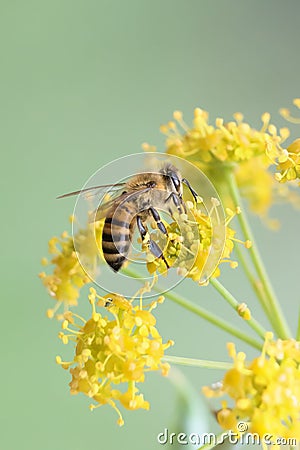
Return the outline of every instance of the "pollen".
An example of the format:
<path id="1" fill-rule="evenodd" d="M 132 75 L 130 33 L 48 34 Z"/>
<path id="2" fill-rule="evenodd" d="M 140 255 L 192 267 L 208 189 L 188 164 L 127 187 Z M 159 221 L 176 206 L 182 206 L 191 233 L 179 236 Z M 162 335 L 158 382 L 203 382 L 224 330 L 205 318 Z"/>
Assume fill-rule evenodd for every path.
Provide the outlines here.
<path id="1" fill-rule="evenodd" d="M 252 247 L 252 241 L 248 240 L 246 240 L 244 245 L 245 245 L 246 248 L 249 249 Z"/>
<path id="2" fill-rule="evenodd" d="M 173 116 L 176 121 L 181 121 L 183 117 L 183 116 L 182 112 L 177 110 L 178 111 L 174 111 Z"/>
<path id="3" fill-rule="evenodd" d="M 145 142 L 141 144 L 141 146 L 143 150 L 147 152 L 147 150 L 148 152 L 150 148 L 150 144 Z"/>
<path id="4" fill-rule="evenodd" d="M 293 100 L 293 104 L 299 109 L 300 109 L 300 98 L 296 98 Z"/>
<path id="5" fill-rule="evenodd" d="M 246 303 L 242 303 L 238 306 L 237 311 L 238 313 L 240 317 L 241 317 L 245 320 L 250 320 L 251 318 L 251 314 L 250 310 L 247 305 Z"/>
<path id="6" fill-rule="evenodd" d="M 143 143 L 142 145 L 142 149 L 147 152 L 156 152 L 157 150 L 156 146 L 152 145 L 151 145 L 148 143 Z"/>
<path id="7" fill-rule="evenodd" d="M 217 118 L 216 121 L 216 127 L 219 128 L 223 127 L 224 123 L 224 120 L 221 118 Z"/>

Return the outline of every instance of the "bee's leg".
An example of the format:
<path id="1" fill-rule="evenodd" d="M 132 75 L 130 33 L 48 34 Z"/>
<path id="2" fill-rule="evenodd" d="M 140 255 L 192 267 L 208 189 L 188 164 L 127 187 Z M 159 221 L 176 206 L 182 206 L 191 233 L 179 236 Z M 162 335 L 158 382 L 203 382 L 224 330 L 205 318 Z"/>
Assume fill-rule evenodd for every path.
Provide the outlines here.
<path id="1" fill-rule="evenodd" d="M 144 224 L 140 216 L 138 214 L 136 217 L 137 222 L 137 226 L 142 239 L 142 242 L 145 243 L 149 242 L 150 238 L 150 234 L 149 234 L 147 226 Z"/>
<path id="2" fill-rule="evenodd" d="M 173 202 L 177 209 L 180 215 L 181 214 L 186 212 L 186 207 L 183 201 L 182 200 L 176 193 L 173 192 L 167 197 L 166 202 L 172 199 Z M 172 211 L 170 208 L 170 213 L 173 217 Z"/>
<path id="3" fill-rule="evenodd" d="M 162 221 L 160 216 L 157 210 L 150 206 L 149 211 L 151 214 L 156 223 L 158 228 L 161 232 L 167 236 L 168 236 L 168 234 L 165 226 Z"/>
<path id="4" fill-rule="evenodd" d="M 143 222 L 140 216 L 138 214 L 137 216 L 137 226 L 142 239 L 143 243 L 147 244 L 149 247 L 150 252 L 157 258 L 162 258 L 168 269 L 170 268 L 163 254 L 163 252 L 155 241 L 152 240 L 148 231 L 147 227 Z"/>
<path id="5" fill-rule="evenodd" d="M 183 178 L 182 180 L 182 184 L 183 183 L 188 187 L 196 202 L 197 202 L 198 198 L 199 200 L 199 195 L 197 193 L 192 187 L 187 179 Z"/>

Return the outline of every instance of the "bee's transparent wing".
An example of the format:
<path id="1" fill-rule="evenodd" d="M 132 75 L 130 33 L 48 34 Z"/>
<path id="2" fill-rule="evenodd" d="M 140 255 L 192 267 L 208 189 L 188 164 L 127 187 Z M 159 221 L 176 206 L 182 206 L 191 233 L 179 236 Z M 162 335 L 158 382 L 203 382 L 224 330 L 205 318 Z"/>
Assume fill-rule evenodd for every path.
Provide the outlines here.
<path id="1" fill-rule="evenodd" d="M 105 199 L 105 195 L 102 204 L 99 205 L 96 210 L 95 210 L 90 214 L 89 221 L 90 223 L 99 221 L 105 217 L 106 217 L 108 212 L 111 208 L 116 207 L 121 202 L 125 200 L 128 195 L 127 193 L 120 193 L 116 191 L 112 193 L 108 192 L 107 195 L 107 200 Z"/>
<path id="2" fill-rule="evenodd" d="M 117 190 L 119 191 L 122 187 L 124 187 L 126 183 L 117 183 L 115 184 L 110 184 L 95 186 L 75 191 L 64 194 L 57 197 L 57 199 L 60 199 L 72 196 L 79 195 L 86 195 L 87 197 L 92 196 L 94 196 L 98 194 L 103 190 L 111 187 L 110 191 Z"/>
<path id="3" fill-rule="evenodd" d="M 149 191 L 152 188 L 146 187 L 142 187 L 134 191 L 124 192 L 121 193 L 117 192 L 113 192 L 111 197 L 106 201 L 104 200 L 103 204 L 102 204 L 90 215 L 89 222 L 95 222 L 99 221 L 107 216 L 108 211 L 112 208 L 117 208 L 121 204 L 122 204 L 128 200 L 131 200 L 136 197 Z M 110 192 L 107 193 L 110 195 Z"/>

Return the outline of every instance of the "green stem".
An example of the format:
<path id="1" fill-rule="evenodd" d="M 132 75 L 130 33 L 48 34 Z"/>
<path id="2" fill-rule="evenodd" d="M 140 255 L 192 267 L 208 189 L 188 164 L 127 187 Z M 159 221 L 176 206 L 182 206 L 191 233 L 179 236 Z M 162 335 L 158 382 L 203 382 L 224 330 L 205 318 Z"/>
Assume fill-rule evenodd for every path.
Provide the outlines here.
<path id="1" fill-rule="evenodd" d="M 242 267 L 253 289 L 253 290 L 257 297 L 260 301 L 262 307 L 267 317 L 269 318 L 269 314 L 270 312 L 268 306 L 268 301 L 264 292 L 262 284 L 254 275 L 251 271 L 248 263 L 241 248 L 241 246 L 237 245 L 236 245 L 234 250 L 238 258 L 238 260 Z"/>
<path id="2" fill-rule="evenodd" d="M 194 313 L 218 327 L 258 349 L 261 350 L 262 344 L 256 340 L 241 331 L 226 321 L 220 318 L 216 315 L 211 313 L 203 308 L 193 303 L 181 296 L 177 294 L 173 293 L 169 291 L 165 292 L 161 291 L 161 288 L 158 286 L 154 286 L 154 289 L 162 292 L 165 297 L 182 306 L 186 309 Z"/>
<path id="3" fill-rule="evenodd" d="M 244 333 L 226 321 L 213 314 L 198 305 L 191 302 L 182 296 L 176 293 L 169 291 L 165 291 L 164 288 L 156 284 L 153 287 L 153 289 L 186 309 L 201 317 L 209 322 L 241 340 L 247 343 L 257 349 L 262 350 L 262 344 L 258 341 L 245 333 Z M 122 272 L 137 279 L 143 280 L 140 274 L 136 273 L 133 269 L 125 268 Z"/>
<path id="4" fill-rule="evenodd" d="M 287 339 L 292 335 L 283 315 L 281 308 L 272 286 L 265 268 L 257 246 L 254 239 L 251 228 L 244 210 L 238 216 L 239 222 L 243 233 L 246 239 L 251 241 L 252 245 L 249 251 L 252 261 L 262 284 L 265 293 L 268 300 L 268 313 L 266 310 L 266 313 L 274 329 L 280 338 Z M 232 170 L 226 170 L 227 178 L 228 183 L 232 197 L 236 207 L 242 207 L 242 200 Z"/>
<path id="5" fill-rule="evenodd" d="M 228 370 L 232 368 L 234 364 L 225 362 L 213 361 L 197 359 L 167 355 L 167 356 L 162 357 L 163 361 L 173 364 L 187 366 L 198 367 L 214 369 L 224 370 Z"/>
<path id="6" fill-rule="evenodd" d="M 238 312 L 238 308 L 240 304 L 235 298 L 218 280 L 211 278 L 210 283 L 221 295 L 229 304 L 236 312 Z M 245 320 L 246 323 L 264 340 L 266 331 L 258 321 L 251 317 L 249 320 Z"/>

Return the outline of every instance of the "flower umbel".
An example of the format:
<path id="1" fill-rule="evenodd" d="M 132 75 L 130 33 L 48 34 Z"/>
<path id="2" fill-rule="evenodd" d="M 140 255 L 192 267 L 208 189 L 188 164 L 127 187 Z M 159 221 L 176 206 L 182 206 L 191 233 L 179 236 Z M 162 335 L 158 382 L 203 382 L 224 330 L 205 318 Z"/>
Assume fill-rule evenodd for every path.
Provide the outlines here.
<path id="1" fill-rule="evenodd" d="M 275 440 L 280 437 L 300 439 L 300 343 L 293 339 L 285 340 L 273 340 L 273 334 L 269 331 L 266 335 L 264 347 L 261 355 L 248 364 L 246 360 L 246 355 L 242 352 L 236 353 L 235 347 L 232 343 L 228 344 L 229 353 L 234 361 L 234 367 L 225 374 L 223 381 L 217 389 L 212 389 L 208 387 L 203 388 L 205 395 L 209 397 L 221 396 L 227 394 L 233 401 L 233 406 L 228 406 L 226 401 L 222 402 L 222 407 L 217 414 L 218 423 L 224 428 L 236 431 L 238 423 L 242 420 L 249 423 L 248 431 L 262 436 L 267 433 L 271 434 Z"/>
<path id="2" fill-rule="evenodd" d="M 220 274 L 220 263 L 228 262 L 232 268 L 237 268 L 237 262 L 231 259 L 231 254 L 233 250 L 235 242 L 242 243 L 248 248 L 252 245 L 249 241 L 243 242 L 235 238 L 235 231 L 228 225 L 235 215 L 240 213 L 239 207 L 235 213 L 228 208 L 224 224 L 218 216 L 216 207 L 220 202 L 212 197 L 210 214 L 201 210 L 195 202 L 187 201 L 186 204 L 187 214 L 182 214 L 181 217 L 176 217 L 177 220 L 169 224 L 165 221 L 165 226 L 168 233 L 168 241 L 163 254 L 165 259 L 170 267 L 177 268 L 178 275 L 191 278 L 200 284 L 207 281 L 208 277 L 218 277 Z M 148 252 L 149 260 L 147 264 L 148 271 L 152 274 L 156 271 L 160 273 L 166 273 L 166 267 L 163 258 L 155 258 Z M 214 211 L 216 219 L 212 219 Z"/>
<path id="3" fill-rule="evenodd" d="M 254 213 L 267 220 L 271 226 L 276 226 L 275 222 L 269 220 L 267 214 L 272 204 L 280 202 L 284 200 L 295 204 L 295 192 L 288 190 L 277 190 L 278 181 L 294 180 L 299 174 L 299 154 L 295 151 L 296 143 L 292 149 L 285 150 L 282 145 L 289 136 L 290 131 L 286 128 L 277 129 L 270 121 L 270 113 L 265 113 L 261 116 L 262 124 L 261 129 L 255 129 L 245 122 L 242 113 L 234 113 L 234 120 L 226 123 L 222 118 L 216 118 L 215 125 L 209 124 L 209 113 L 197 107 L 194 112 L 194 119 L 191 127 L 186 124 L 180 111 L 174 111 L 174 120 L 161 127 L 161 131 L 166 135 L 166 153 L 175 155 L 190 161 L 202 170 L 215 185 L 221 196 L 225 207 L 234 208 L 226 184 L 223 171 L 229 169 L 234 171 L 242 196 L 248 200 L 251 209 Z M 275 178 L 269 168 L 273 166 L 277 166 L 278 173 Z M 144 143 L 145 150 L 152 148 Z"/>
<path id="4" fill-rule="evenodd" d="M 167 147 L 167 153 L 175 154 L 178 156 L 198 162 L 215 164 L 216 162 L 239 163 L 252 159 L 259 156 L 266 156 L 266 149 L 270 152 L 276 151 L 277 145 L 281 143 L 288 137 L 289 133 L 286 128 L 282 129 L 278 135 L 275 126 L 270 124 L 270 114 L 266 113 L 262 115 L 262 120 L 263 124 L 261 130 L 256 130 L 244 121 L 242 113 L 236 113 L 233 121 L 226 123 L 221 118 L 217 118 L 214 126 L 208 123 L 209 116 L 207 112 L 197 107 L 194 112 L 194 120 L 191 128 L 183 122 L 182 113 L 178 111 L 174 111 L 174 118 L 183 131 L 182 134 L 175 122 L 170 122 L 166 125 L 161 127 L 161 131 L 167 135 L 166 145 Z"/>
<path id="5" fill-rule="evenodd" d="M 296 179 L 300 180 L 300 137 L 291 144 L 288 147 L 282 154 L 278 156 L 278 161 L 277 168 L 278 172 L 275 175 L 276 179 L 281 182 L 292 181 L 296 180 Z"/>
<path id="6" fill-rule="evenodd" d="M 50 262 L 45 258 L 42 261 L 44 266 L 54 265 L 53 272 L 47 275 L 44 271 L 39 275 L 44 285 L 47 289 L 49 293 L 57 302 L 54 308 L 47 311 L 48 317 L 52 318 L 62 303 L 66 310 L 71 306 L 77 305 L 80 289 L 86 284 L 92 281 L 81 265 L 77 255 L 76 250 L 80 252 L 82 258 L 84 257 L 95 270 L 99 262 L 100 255 L 97 241 L 100 240 L 103 226 L 103 221 L 95 224 L 89 225 L 85 229 L 81 229 L 74 237 L 70 236 L 67 231 L 63 232 L 61 236 L 51 238 L 48 245 L 49 254 L 53 256 Z M 62 319 L 61 314 L 56 317 Z"/>
<path id="7" fill-rule="evenodd" d="M 162 339 L 156 327 L 156 320 L 152 313 L 157 304 L 163 302 L 163 296 L 143 307 L 142 296 L 146 288 L 139 290 L 140 300 L 139 305 L 133 306 L 132 302 L 135 297 L 130 301 L 118 294 L 109 294 L 104 297 L 98 296 L 94 288 L 90 289 L 89 299 L 92 306 L 92 317 L 86 321 L 82 318 L 80 324 L 75 324 L 75 320 L 78 316 L 70 312 L 66 312 L 63 328 L 67 333 L 61 332 L 60 336 L 65 344 L 71 339 L 76 342 L 76 353 L 72 362 L 62 362 L 59 356 L 56 361 L 66 369 L 70 369 L 71 376 L 70 389 L 72 394 L 83 393 L 95 401 L 97 405 L 91 405 L 91 409 L 106 404 L 112 406 L 119 415 L 118 424 L 122 426 L 124 422 L 116 403 L 117 401 L 128 410 L 149 409 L 149 405 L 137 388 L 137 384 L 144 381 L 146 372 L 160 369 L 163 375 L 168 374 L 169 364 L 161 362 L 164 352 L 173 342 L 169 341 L 163 345 Z M 96 299 L 98 305 L 106 307 L 111 317 L 104 315 L 96 311 Z M 72 329 L 72 325 L 78 326 L 76 330 Z"/>

